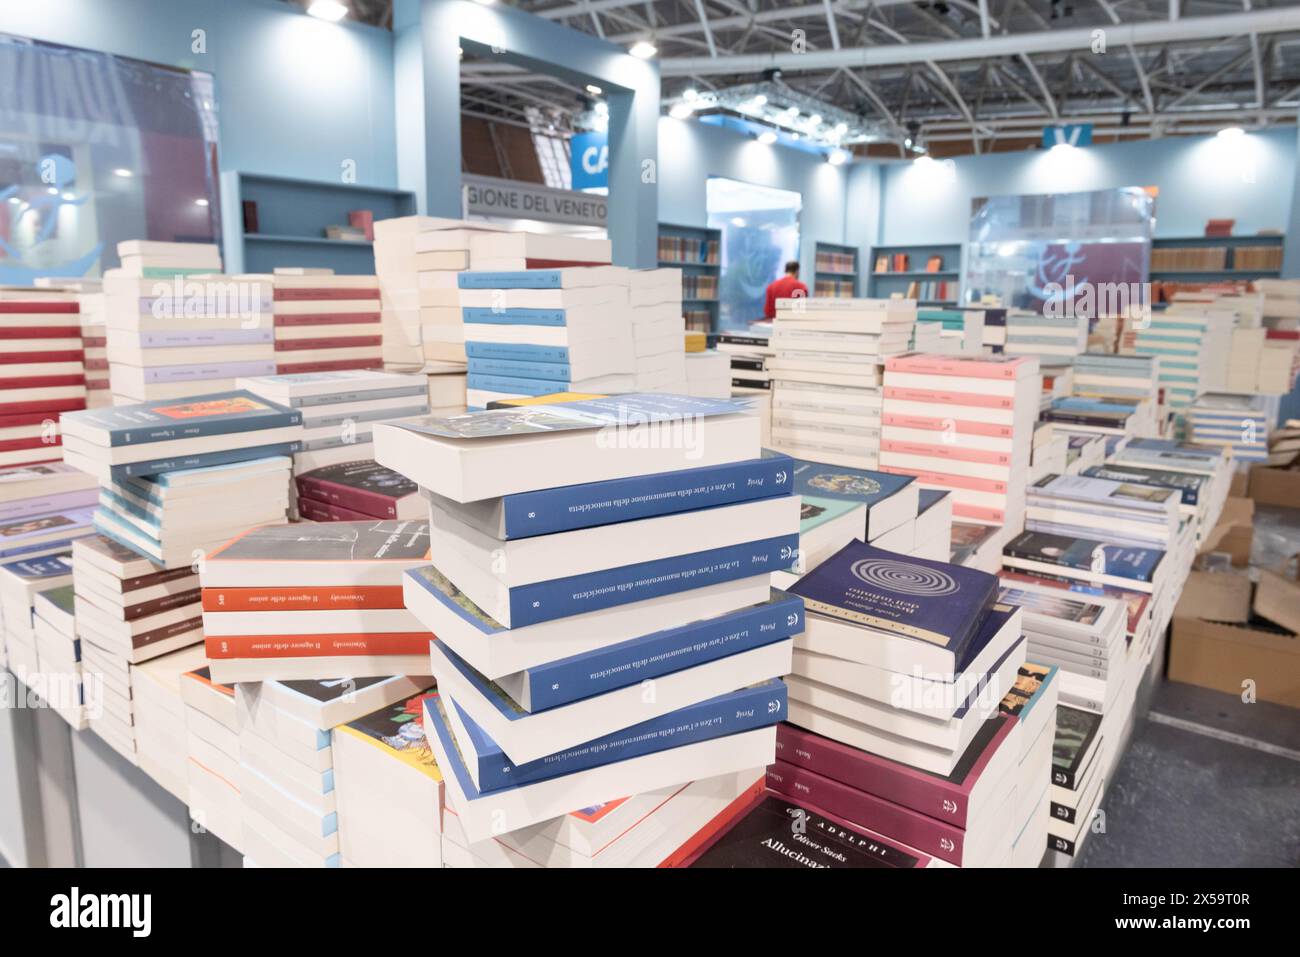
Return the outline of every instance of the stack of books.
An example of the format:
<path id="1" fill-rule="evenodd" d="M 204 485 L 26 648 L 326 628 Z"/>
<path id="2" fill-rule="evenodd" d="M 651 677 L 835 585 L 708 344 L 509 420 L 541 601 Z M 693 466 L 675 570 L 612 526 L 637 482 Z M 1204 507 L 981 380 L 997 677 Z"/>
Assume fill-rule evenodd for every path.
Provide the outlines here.
<path id="1" fill-rule="evenodd" d="M 1010 311 L 1004 307 L 980 307 L 984 318 L 981 341 L 985 354 L 1000 354 L 1007 340 L 1007 317 Z"/>
<path id="2" fill-rule="evenodd" d="M 1110 543 L 1153 547 L 1168 551 L 1177 547 L 1183 520 L 1179 492 L 1171 488 L 1084 475 L 1049 475 L 1028 487 L 1025 524 L 1027 530 L 1085 537 L 1102 538 Z"/>
<path id="3" fill-rule="evenodd" d="M 183 676 L 206 665 L 202 645 L 196 645 L 131 666 L 131 685 L 137 765 L 182 803 L 189 805 L 188 742 L 186 732 L 186 706 L 182 696 Z"/>
<path id="4" fill-rule="evenodd" d="M 429 561 L 429 525 L 423 521 L 367 520 L 318 524 L 267 525 L 248 530 L 206 557 L 201 570 L 204 635 L 213 678 L 222 683 L 301 679 L 325 679 L 340 675 L 367 677 L 418 674 L 427 671 L 427 645 L 432 636 L 402 604 L 402 574 Z"/>
<path id="5" fill-rule="evenodd" d="M 423 729 L 423 699 L 432 687 L 385 705 L 333 729 L 332 752 L 340 850 L 343 867 L 443 867 L 442 838 L 443 782 Z"/>
<path id="6" fill-rule="evenodd" d="M 776 355 L 769 361 L 772 379 L 772 446 L 798 457 L 857 468 L 877 469 L 881 437 L 881 370 L 887 356 L 908 350 L 917 313 L 914 300 L 853 299 L 849 300 L 778 299 L 776 324 L 770 341 Z"/>
<path id="7" fill-rule="evenodd" d="M 414 483 L 394 471 L 367 459 L 324 466 L 296 476 L 297 506 L 302 519 L 319 522 L 353 521 L 377 519 L 418 519 L 426 515 L 426 507 Z"/>
<path id="8" fill-rule="evenodd" d="M 239 376 L 272 374 L 275 370 L 275 348 L 270 283 L 263 277 L 175 277 L 168 280 L 141 278 L 109 270 L 104 277 L 106 345 L 110 384 L 115 404 L 175 399 L 230 390 Z"/>
<path id="9" fill-rule="evenodd" d="M 429 410 L 427 384 L 423 376 L 387 372 L 375 369 L 334 370 L 239 379 L 237 387 L 263 399 L 299 413 L 302 419 L 301 450 L 293 454 L 294 476 L 325 466 L 371 458 L 373 451 L 371 436 L 375 422 L 426 414 Z"/>
<path id="10" fill-rule="evenodd" d="M 687 393 L 687 371 L 685 355 L 686 330 L 683 316 L 681 270 L 673 267 L 630 271 L 629 308 L 636 361 L 634 391 L 679 394 Z"/>
<path id="11" fill-rule="evenodd" d="M 521 231 L 495 231 L 479 233 L 470 237 L 469 268 L 475 271 L 500 272 L 514 272 L 528 270 L 548 270 L 609 265 L 612 261 L 612 243 L 608 240 L 548 233 L 533 233 Z"/>
<path id="12" fill-rule="evenodd" d="M 1230 491 L 1232 472 L 1231 464 L 1222 447 L 1200 445 L 1165 439 L 1144 439 L 1126 441 L 1104 464 L 1107 468 L 1126 467 L 1142 469 L 1161 484 L 1173 484 L 1183 490 L 1184 504 L 1195 493 L 1197 507 L 1201 510 L 1197 533 L 1198 540 L 1204 538 L 1216 525 Z M 1191 478 L 1172 479 L 1170 473 L 1179 476 L 1198 476 L 1203 481 L 1198 490 L 1190 488 Z"/>
<path id="13" fill-rule="evenodd" d="M 1027 480 L 1031 483 L 1052 474 L 1067 474 L 1068 436 L 1051 422 L 1040 421 L 1035 426 L 1030 469 Z"/>
<path id="14" fill-rule="evenodd" d="M 951 524 L 951 540 L 949 558 L 951 563 L 996 574 L 1001 567 L 1001 540 L 1003 532 L 1001 526 L 996 526 L 953 520 Z"/>
<path id="15" fill-rule="evenodd" d="M 1261 355 L 1256 391 L 1271 395 L 1285 395 L 1293 389 L 1300 372 L 1300 331 L 1293 330 L 1269 329 Z"/>
<path id="16" fill-rule="evenodd" d="M 1062 426 L 1067 433 L 1106 436 L 1129 436 L 1139 434 L 1138 406 L 1125 399 L 1107 399 L 1076 396 L 1053 399 L 1050 406 L 1041 412 L 1043 420 Z M 1148 426 L 1144 430 L 1149 434 L 1155 430 Z"/>
<path id="17" fill-rule="evenodd" d="M 1189 307 L 1184 311 L 1169 310 L 1153 314 L 1149 324 L 1136 330 L 1136 354 L 1159 357 L 1159 381 L 1164 393 L 1165 403 L 1175 413 L 1181 414 L 1201 393 L 1223 388 L 1226 381 L 1227 360 L 1230 354 L 1234 315 L 1227 311 L 1195 310 Z"/>
<path id="18" fill-rule="evenodd" d="M 240 788 L 241 771 L 239 726 L 233 686 L 213 683 L 208 667 L 204 666 L 181 675 L 180 690 L 185 712 L 186 761 L 189 815 L 197 829 L 211 833 L 237 851 L 242 851 L 244 842 Z"/>
<path id="19" fill-rule="evenodd" d="M 1238 326 L 1232 330 L 1231 347 L 1227 375 L 1224 386 L 1227 391 L 1237 393 L 1251 393 L 1256 391 L 1259 379 L 1259 373 L 1268 332 L 1266 328 L 1261 325 L 1253 327 Z"/>
<path id="20" fill-rule="evenodd" d="M 120 261 L 120 268 L 106 271 L 105 276 L 114 275 L 143 279 L 166 279 L 195 274 L 219 274 L 223 268 L 218 245 L 192 242 L 171 242 L 140 240 L 118 242 L 117 250 Z"/>
<path id="21" fill-rule="evenodd" d="M 82 334 L 77 295 L 59 290 L 33 289 L 0 289 L 0 468 L 60 459 L 57 420 L 61 412 L 86 408 L 87 402 Z"/>
<path id="22" fill-rule="evenodd" d="M 1050 774 L 1060 685 L 1057 667 L 1027 661 L 1019 669 L 1014 685 L 1008 690 L 999 706 L 1001 712 L 1017 718 L 1020 726 L 1021 750 L 1017 773 L 1017 807 L 1014 820 L 1020 823 L 1018 833 L 1012 844 L 1012 867 L 1030 868 L 1039 867 L 1048 841 L 1051 813 Z"/>
<path id="23" fill-rule="evenodd" d="M 66 548 L 40 557 L 11 560 L 0 564 L 0 611 L 3 623 L 7 667 L 22 681 L 34 683 L 41 670 L 36 634 L 35 607 L 38 594 L 72 583 L 71 549 Z"/>
<path id="24" fill-rule="evenodd" d="M 485 409 L 490 401 L 563 392 L 603 393 L 632 391 L 636 380 L 637 364 L 629 304 L 631 272 L 619 267 L 601 266 L 495 272 L 472 271 L 459 274 L 468 368 L 466 403 L 470 409 Z M 601 245 L 597 240 L 570 240 Z"/>
<path id="25" fill-rule="evenodd" d="M 1085 315 L 1069 318 L 1050 318 L 1044 315 L 1017 310 L 1007 314 L 1005 324 L 1006 332 L 1003 352 L 1008 355 L 1036 356 L 1043 362 L 1069 362 L 1087 349 L 1088 321 Z"/>
<path id="26" fill-rule="evenodd" d="M 1270 418 L 1265 398 L 1260 395 L 1208 392 L 1200 395 L 1187 410 L 1188 437 L 1190 441 L 1206 446 L 1224 448 L 1231 461 L 1260 462 L 1267 459 Z"/>
<path id="27" fill-rule="evenodd" d="M 98 719 L 92 716 L 91 729 L 134 762 L 136 751 L 132 667 L 202 642 L 198 577 L 189 566 L 166 570 L 112 540 L 98 535 L 76 541 L 72 547 L 71 559 L 75 597 L 75 625 L 88 686 L 91 679 L 103 690 L 104 709 Z"/>
<path id="28" fill-rule="evenodd" d="M 258 867 L 336 867 L 341 865 L 338 806 L 331 729 L 398 701 L 405 701 L 427 684 L 427 680 L 397 677 L 237 683 L 234 695 L 239 747 L 239 795 L 244 854 Z"/>
<path id="29" fill-rule="evenodd" d="M 803 578 L 790 590 L 804 599 L 808 618 L 804 634 L 796 637 L 793 672 L 788 678 L 791 724 L 808 734 L 781 729 L 777 764 L 768 772 L 768 787 L 809 799 L 814 805 L 922 852 L 958 866 L 1010 866 L 1014 843 L 1024 825 L 1017 792 L 1022 751 L 1018 719 L 1001 713 L 998 705 L 1015 681 L 1026 656 L 1019 609 L 997 603 L 997 577 L 968 568 L 900 555 L 854 541 Z"/>
<path id="30" fill-rule="evenodd" d="M 1039 375 L 1037 358 L 1024 356 L 965 359 L 926 355 L 890 357 L 885 369 L 883 410 L 885 427 L 880 450 L 881 471 L 915 475 L 923 486 L 948 489 L 952 492 L 954 518 L 1004 527 L 1006 535 L 1015 534 L 1022 526 L 1026 479 L 1030 464 L 1034 421 L 1038 418 Z"/>
<path id="31" fill-rule="evenodd" d="M 733 395 L 745 395 L 760 392 L 770 396 L 772 379 L 769 361 L 775 354 L 768 337 L 728 334 L 719 334 L 716 339 L 715 347 L 717 351 L 727 353 L 730 357 Z"/>
<path id="32" fill-rule="evenodd" d="M 88 703 L 83 675 L 80 647 L 75 628 L 73 587 L 70 583 L 35 593 L 32 618 L 37 668 L 22 675 L 21 658 L 17 669 L 29 690 L 33 690 L 76 731 L 87 727 L 87 704 L 95 705 L 96 689 L 92 688 Z"/>
<path id="33" fill-rule="evenodd" d="M 561 864 L 582 857 L 567 840 L 565 816 L 575 810 L 709 777 L 707 817 L 690 814 L 659 834 L 653 853 L 663 857 L 756 781 L 773 755 L 774 723 L 783 716 L 792 637 L 804 618 L 799 601 L 770 590 L 770 574 L 796 557 L 799 501 L 760 455 L 757 420 L 731 402 L 636 394 L 609 399 L 529 406 L 376 428 L 376 459 L 415 480 L 429 499 L 434 563 L 406 574 L 405 604 L 436 636 L 429 655 L 440 693 L 425 702 L 424 726 L 445 781 L 447 839 L 463 850 L 462 863 L 490 862 L 510 833 L 527 843 L 527 858 Z M 689 420 L 698 440 L 686 443 L 671 438 Z M 646 680 L 654 682 L 654 696 L 641 694 Z"/>
<path id="34" fill-rule="evenodd" d="M 1121 355 L 1086 353 L 1075 357 L 1072 395 L 1083 399 L 1116 400 L 1133 405 L 1132 435 L 1151 437 L 1157 435 L 1161 419 L 1160 402 L 1160 359 L 1153 355 Z"/>
<path id="35" fill-rule="evenodd" d="M 916 319 L 918 326 L 927 328 L 936 338 L 933 342 L 933 352 L 950 355 L 977 356 L 983 354 L 984 332 L 984 315 L 982 310 L 950 309 L 929 309 L 918 310 Z"/>
<path id="36" fill-rule="evenodd" d="M 380 288 L 377 276 L 298 274 L 276 272 L 270 279 L 273 299 L 274 350 L 275 372 L 279 375 L 356 369 L 380 369 L 383 362 Z"/>
<path id="37" fill-rule="evenodd" d="M 1066 441 L 1065 474 L 1078 474 L 1089 468 L 1102 464 L 1108 456 L 1108 437 L 1102 434 L 1077 430 L 1074 426 L 1059 422 L 1054 422 L 1053 427 Z"/>
<path id="38" fill-rule="evenodd" d="M 715 399 L 726 399 L 732 394 L 731 381 L 731 360 L 729 356 L 716 350 L 705 350 L 685 354 L 684 359 L 685 381 L 685 394 L 696 398 Z"/>
<path id="39" fill-rule="evenodd" d="M 64 414 L 64 461 L 95 477 L 101 487 L 100 506 L 95 513 L 95 529 L 157 563 L 172 568 L 192 563 L 200 552 L 207 551 L 229 538 L 232 531 L 248 524 L 282 520 L 289 503 L 291 455 L 300 448 L 302 413 L 275 405 L 243 390 L 195 397 L 182 402 L 158 401 Z"/>
<path id="40" fill-rule="evenodd" d="M 1055 865 L 1062 866 L 1080 854 L 1086 839 L 1093 830 L 1093 824 L 1104 788 L 1103 749 L 1102 716 L 1096 712 L 1072 707 L 1062 702 L 1057 708 L 1050 788 L 1051 802 L 1048 848 Z"/>
<path id="41" fill-rule="evenodd" d="M 73 540 L 93 533 L 93 510 L 98 498 L 98 489 L 93 478 L 62 462 L 0 468 L 0 562 L 25 558 L 39 557 L 69 548 Z"/>
<path id="42" fill-rule="evenodd" d="M 107 298 L 100 283 L 96 283 L 94 288 L 79 289 L 77 297 L 80 309 L 87 395 L 86 408 L 97 408 L 112 404 L 112 399 L 107 348 Z"/>

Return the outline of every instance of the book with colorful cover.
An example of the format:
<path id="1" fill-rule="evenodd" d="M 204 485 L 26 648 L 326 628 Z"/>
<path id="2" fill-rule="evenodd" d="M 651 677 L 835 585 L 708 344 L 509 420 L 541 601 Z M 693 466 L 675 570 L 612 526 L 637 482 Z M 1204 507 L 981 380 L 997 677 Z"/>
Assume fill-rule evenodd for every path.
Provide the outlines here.
<path id="1" fill-rule="evenodd" d="M 1087 468 L 1082 471 L 1081 475 L 1126 483 L 1171 488 L 1178 492 L 1183 505 L 1193 507 L 1198 505 L 1201 491 L 1208 477 L 1203 474 L 1170 471 L 1111 463 Z"/>
<path id="2" fill-rule="evenodd" d="M 423 728 L 423 702 L 433 692 L 433 688 L 406 699 L 386 706 L 335 729 L 336 734 L 342 733 L 368 744 L 436 782 L 441 782 L 442 774 L 437 764 Z"/>
<path id="3" fill-rule="evenodd" d="M 1126 629 L 1130 640 L 1140 627 L 1142 618 L 1149 606 L 1152 598 L 1150 594 L 1109 586 L 1095 585 L 1077 581 L 1039 576 L 1009 569 L 1003 569 L 998 575 L 1005 581 L 1021 581 L 1083 594 L 1116 599 L 1124 602 L 1127 610 Z"/>
<path id="4" fill-rule="evenodd" d="M 1152 584 L 1166 552 L 1156 549 L 1109 545 L 1096 540 L 1031 531 L 1025 531 L 1004 546 L 1004 554 L 1010 558 L 1037 562 L 1072 570 L 1108 575 L 1146 584 Z"/>
<path id="5" fill-rule="evenodd" d="M 1055 679 L 1058 668 L 1054 665 L 1042 665 L 1030 662 L 1026 662 L 1019 667 L 1016 680 L 999 704 L 999 709 L 1002 713 L 1016 717 L 1023 723 L 1027 721 L 1043 697 L 1044 691 Z"/>
<path id="6" fill-rule="evenodd" d="M 931 644 L 947 651 L 955 662 L 977 632 L 998 591 L 997 577 L 966 567 L 917 558 L 905 558 L 855 540 L 797 582 L 790 590 L 804 598 L 807 611 Z"/>
<path id="7" fill-rule="evenodd" d="M 871 528 L 871 510 L 913 484 L 913 477 L 794 459 L 793 464 L 794 492 L 802 497 L 803 511 L 800 530 L 802 534 L 860 505 L 865 505 L 867 510 L 866 524 L 863 530 L 864 537 Z"/>
<path id="8" fill-rule="evenodd" d="M 302 424 L 301 413 L 277 405 L 243 390 L 176 400 L 162 400 L 66 413 L 61 418 L 61 427 L 65 435 L 79 437 L 95 445 L 116 447 L 214 435 L 273 429 Z"/>

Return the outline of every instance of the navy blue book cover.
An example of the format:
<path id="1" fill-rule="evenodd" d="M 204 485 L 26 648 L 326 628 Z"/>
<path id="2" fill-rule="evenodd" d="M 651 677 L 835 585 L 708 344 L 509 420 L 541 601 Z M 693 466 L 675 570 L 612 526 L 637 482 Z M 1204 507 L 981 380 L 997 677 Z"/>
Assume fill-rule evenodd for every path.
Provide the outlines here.
<path id="1" fill-rule="evenodd" d="M 921 488 L 919 492 L 918 517 L 926 512 L 930 508 L 940 502 L 950 494 L 948 490 L 928 489 Z"/>
<path id="2" fill-rule="evenodd" d="M 997 576 L 947 563 L 903 556 L 854 540 L 791 587 L 790 591 L 805 598 L 806 610 L 939 646 L 957 656 L 976 633 L 998 591 Z"/>
<path id="3" fill-rule="evenodd" d="M 1109 545 L 1095 540 L 1031 531 L 1026 531 L 1004 546 L 1004 554 L 1010 557 L 1056 565 L 1082 571 L 1089 571 L 1147 583 L 1151 582 L 1165 553 L 1156 549 Z"/>
<path id="4" fill-rule="evenodd" d="M 65 413 L 61 418 L 68 423 L 86 427 L 105 436 L 109 446 L 121 446 L 299 425 L 303 422 L 301 413 L 275 404 L 246 391 L 241 390 L 176 400 L 165 400 Z"/>

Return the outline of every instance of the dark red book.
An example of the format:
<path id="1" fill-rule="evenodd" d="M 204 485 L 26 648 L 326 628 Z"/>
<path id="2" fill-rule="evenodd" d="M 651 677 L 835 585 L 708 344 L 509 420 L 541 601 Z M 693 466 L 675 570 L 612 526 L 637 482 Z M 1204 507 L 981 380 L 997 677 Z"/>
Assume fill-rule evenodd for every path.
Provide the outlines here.
<path id="1" fill-rule="evenodd" d="M 245 233 L 258 233 L 259 229 L 258 210 L 256 202 L 252 200 L 243 200 L 241 204 L 242 209 L 243 227 Z"/>
<path id="2" fill-rule="evenodd" d="M 24 340 L 29 339 L 82 339 L 81 326 L 76 326 L 23 326 L 19 327 L 5 326 L 0 326 L 0 339 Z"/>
<path id="3" fill-rule="evenodd" d="M 7 365 L 53 363 L 58 362 L 84 362 L 84 352 L 71 350 L 66 351 L 34 352 L 0 352 L 0 366 Z M 4 370 L 0 369 L 0 374 Z"/>
<path id="4" fill-rule="evenodd" d="M 324 337 L 320 338 L 275 340 L 275 351 L 303 351 L 319 349 L 335 349 L 369 347 L 380 346 L 382 342 L 382 336 L 349 336 L 330 338 Z"/>
<path id="5" fill-rule="evenodd" d="M 537 269 L 558 269 L 595 266 L 608 266 L 608 263 L 547 259 L 525 258 L 525 268 L 530 270 Z"/>
<path id="6" fill-rule="evenodd" d="M 61 446 L 61 437 L 55 434 L 49 441 L 40 436 L 20 439 L 0 440 L 0 452 L 14 451 L 46 447 L 55 448 Z"/>
<path id="7" fill-rule="evenodd" d="M 85 377 L 83 373 L 79 375 L 30 376 L 7 378 L 0 378 L 0 392 L 19 389 L 51 388 L 55 387 L 85 385 Z"/>
<path id="8" fill-rule="evenodd" d="M 314 372 L 336 371 L 358 369 L 381 369 L 383 365 L 382 358 L 371 358 L 369 359 L 344 359 L 309 362 L 277 362 L 276 368 L 279 375 Z"/>
<path id="9" fill-rule="evenodd" d="M 5 300 L 0 302 L 0 314 L 9 313 L 40 314 L 63 313 L 79 313 L 79 304 L 74 301 L 39 301 Z"/>
<path id="10" fill-rule="evenodd" d="M 420 518 L 427 510 L 419 496 L 417 486 L 404 476 L 371 460 L 358 460 L 324 466 L 296 476 L 295 480 L 300 502 L 309 499 L 354 511 L 358 518 L 375 517 L 390 519 Z"/>
<path id="11" fill-rule="evenodd" d="M 374 519 L 378 516 L 361 512 L 335 504 L 300 496 L 298 500 L 298 510 L 300 517 L 313 521 L 321 522 L 350 521 L 361 521 Z"/>
<path id="12" fill-rule="evenodd" d="M 289 327 L 293 326 L 379 323 L 382 315 L 378 312 L 362 312 L 360 313 L 324 313 L 302 314 L 282 314 L 274 316 L 274 325 L 278 327 Z"/>
<path id="13" fill-rule="evenodd" d="M 76 397 L 64 399 L 50 400 L 35 400 L 7 403 L 0 401 L 0 422 L 7 417 L 36 412 L 51 415 L 63 412 L 81 410 L 85 408 L 85 397 Z"/>
<path id="14" fill-rule="evenodd" d="M 373 288 L 351 288 L 329 287 L 307 288 L 277 288 L 273 290 L 273 299 L 277 301 L 298 301 L 317 300 L 380 299 L 380 291 L 377 286 Z"/>

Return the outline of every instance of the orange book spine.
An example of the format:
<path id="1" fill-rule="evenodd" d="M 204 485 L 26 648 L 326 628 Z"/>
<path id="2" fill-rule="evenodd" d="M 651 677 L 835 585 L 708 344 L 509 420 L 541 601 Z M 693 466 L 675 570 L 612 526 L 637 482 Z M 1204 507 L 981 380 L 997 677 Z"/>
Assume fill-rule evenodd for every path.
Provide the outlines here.
<path id="1" fill-rule="evenodd" d="M 369 633 L 267 636 L 263 635 L 233 636 L 209 636 L 205 638 L 205 651 L 209 659 L 243 658 L 325 657 L 338 656 L 407 655 L 427 653 L 429 643 L 435 636 L 426 632 L 409 633 Z"/>
<path id="2" fill-rule="evenodd" d="M 356 609 L 404 609 L 402 586 L 355 586 L 351 587 L 320 587 L 298 588 L 279 587 L 257 588 L 202 588 L 202 606 L 204 611 L 270 611 Z"/>

